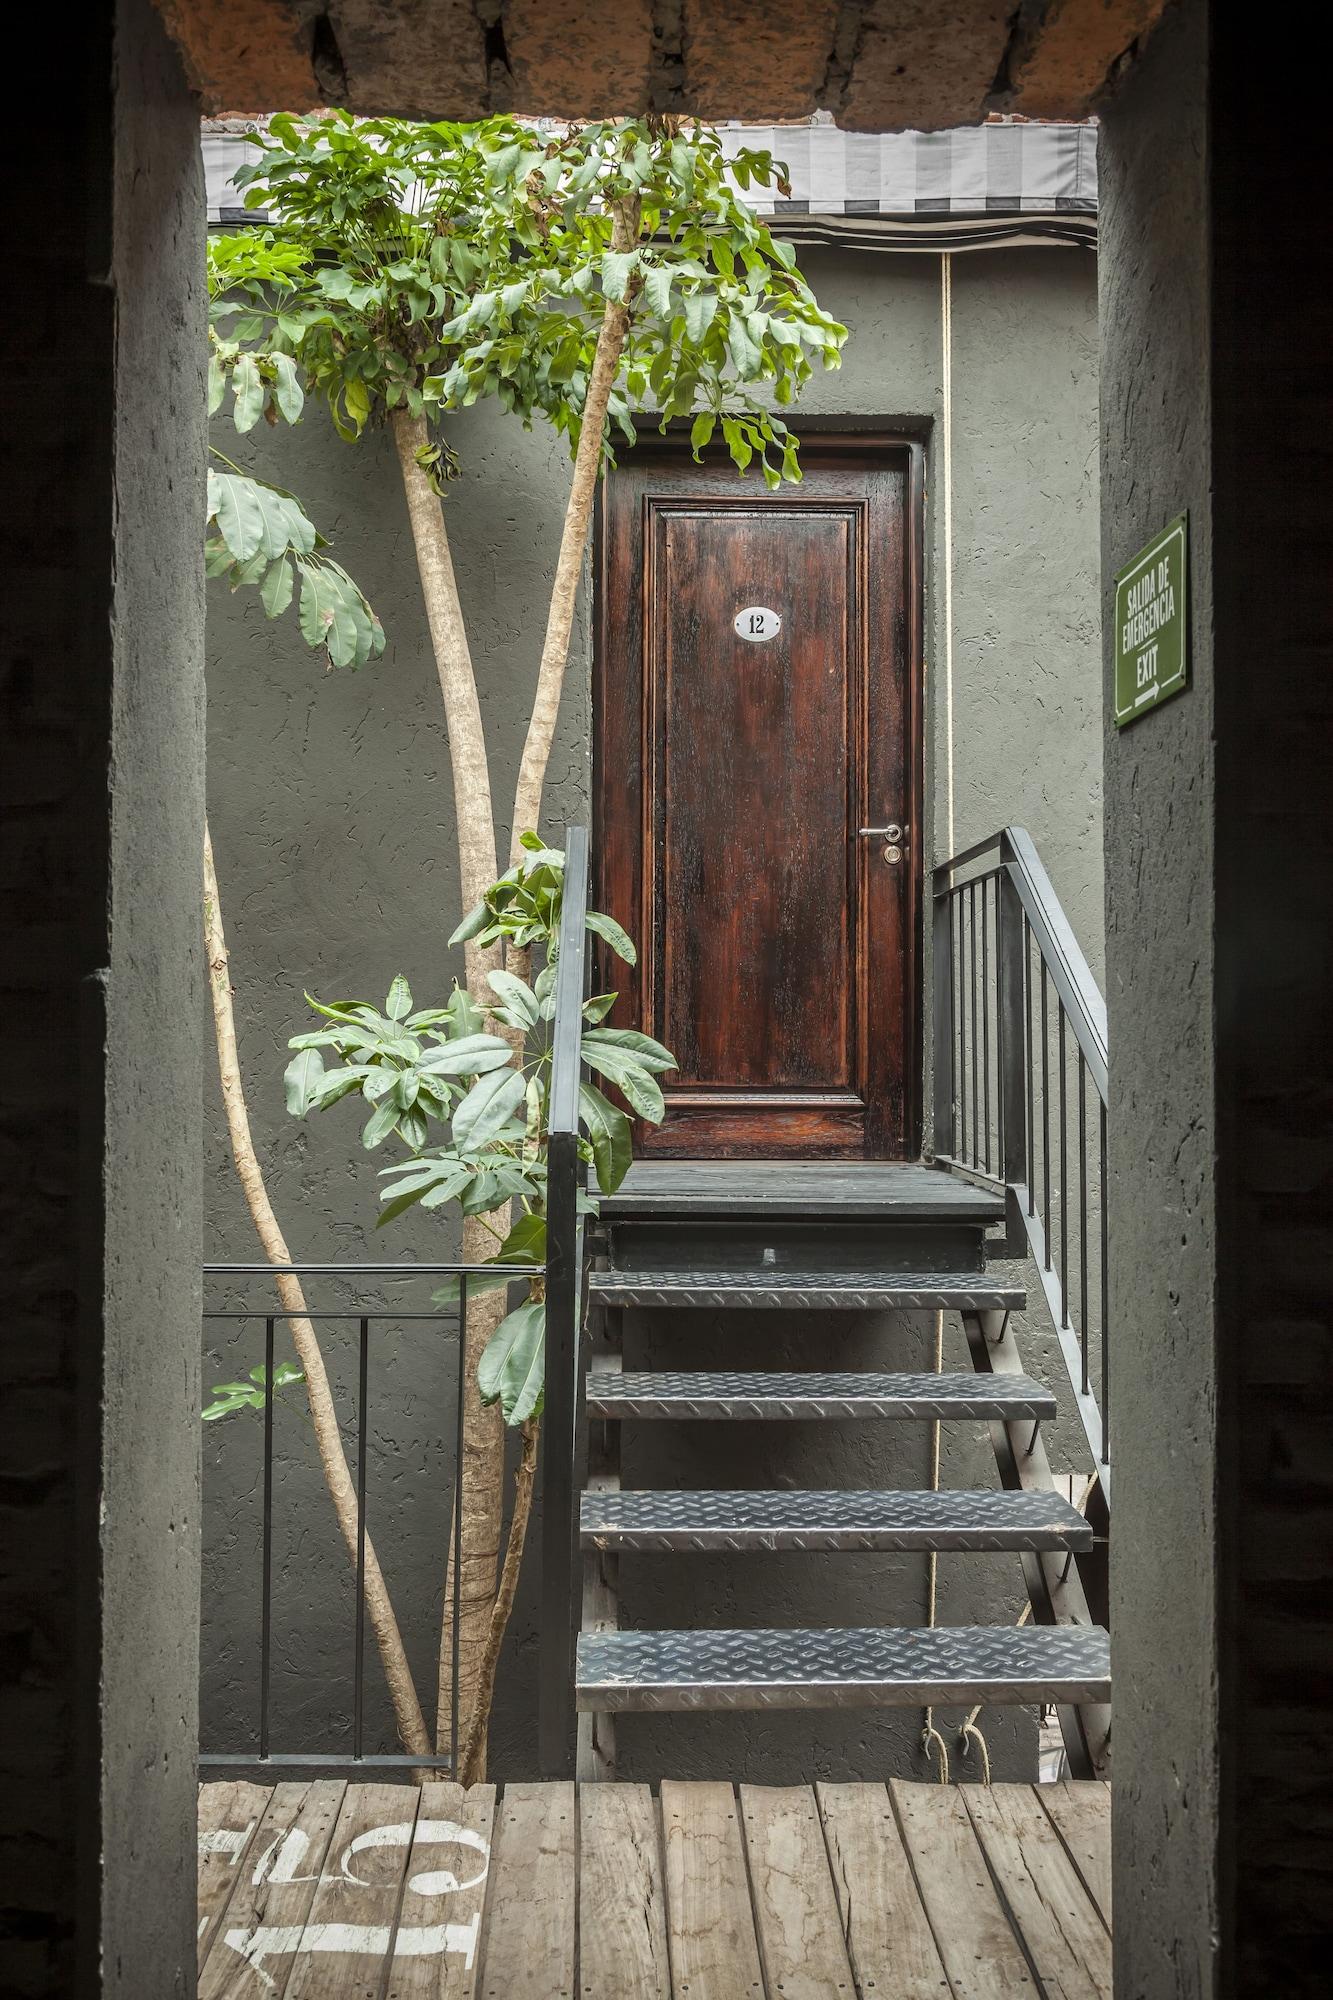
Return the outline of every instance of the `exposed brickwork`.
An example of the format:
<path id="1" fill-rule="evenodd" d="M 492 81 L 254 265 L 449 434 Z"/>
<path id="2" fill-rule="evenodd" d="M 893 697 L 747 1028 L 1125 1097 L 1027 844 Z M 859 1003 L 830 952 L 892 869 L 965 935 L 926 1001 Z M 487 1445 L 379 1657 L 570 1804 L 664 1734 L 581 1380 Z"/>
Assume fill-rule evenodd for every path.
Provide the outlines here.
<path id="1" fill-rule="evenodd" d="M 994 100 L 1037 115 L 1081 117 L 1103 86 L 1109 66 L 1157 19 L 1165 0 L 1054 0 L 1045 8 L 1017 8 L 1013 0 L 693 0 L 503 0 L 330 0 L 322 9 L 316 0 L 157 0 L 207 110 L 262 111 L 339 103 L 358 111 L 474 118 L 500 108 L 545 115 L 595 116 L 654 108 L 769 121 L 830 109 L 847 128 L 861 130 L 937 129 L 979 121 Z"/>
<path id="2" fill-rule="evenodd" d="M 650 102 L 655 55 L 652 0 L 509 0 L 503 11 L 505 46 L 512 79 L 511 107 L 522 113 L 559 116 L 572 111 L 592 117 L 639 111 Z"/>
<path id="3" fill-rule="evenodd" d="M 334 0 L 327 13 L 333 40 L 322 39 L 316 50 L 316 65 L 329 98 L 362 113 L 385 113 L 427 119 L 475 116 L 486 100 L 487 78 L 484 34 L 469 0 L 431 0 L 431 5 L 405 8 L 396 0 Z"/>
<path id="4" fill-rule="evenodd" d="M 1013 94 L 1009 102 L 1013 110 L 1036 117 L 1069 115 L 1077 107 L 1087 107 L 1096 97 L 1117 59 L 1156 22 L 1165 0 L 1052 0 L 1033 29 L 1017 36 L 1008 67 Z"/>
<path id="5" fill-rule="evenodd" d="M 837 111 L 840 123 L 854 130 L 941 129 L 978 120 L 1005 56 L 1012 10 L 1008 0 L 974 0 L 972 5 L 943 8 L 934 0 L 872 0 L 864 15 L 847 86 Z"/>
<path id="6" fill-rule="evenodd" d="M 312 59 L 313 36 L 294 0 L 156 0 L 189 77 L 206 109 L 227 109 L 243 112 L 266 110 L 304 110 L 326 101 L 316 77 Z"/>
<path id="7" fill-rule="evenodd" d="M 800 117 L 822 106 L 821 91 L 833 51 L 839 13 L 838 0 L 736 0 L 722 8 L 712 0 L 684 0 L 684 97 L 688 107 L 714 119 L 751 116 L 756 101 L 763 102 L 765 118 Z"/>

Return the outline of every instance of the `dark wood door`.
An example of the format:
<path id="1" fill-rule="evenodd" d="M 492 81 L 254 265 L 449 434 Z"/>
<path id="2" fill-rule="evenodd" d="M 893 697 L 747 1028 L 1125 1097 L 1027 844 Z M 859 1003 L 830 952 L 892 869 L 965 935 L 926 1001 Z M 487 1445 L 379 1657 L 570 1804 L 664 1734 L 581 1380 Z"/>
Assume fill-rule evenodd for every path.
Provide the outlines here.
<path id="1" fill-rule="evenodd" d="M 918 1150 L 919 712 L 919 458 L 911 446 L 805 439 L 803 483 L 771 495 L 724 464 L 694 465 L 687 452 L 642 444 L 606 482 L 599 541 L 595 832 L 601 902 L 640 942 L 637 972 L 613 971 L 622 995 L 615 1019 L 641 1025 L 674 1050 L 680 1069 L 664 1080 L 668 1115 L 661 1129 L 639 1132 L 641 1152 L 680 1157 L 907 1157 Z M 898 840 L 860 831 L 898 826 Z"/>

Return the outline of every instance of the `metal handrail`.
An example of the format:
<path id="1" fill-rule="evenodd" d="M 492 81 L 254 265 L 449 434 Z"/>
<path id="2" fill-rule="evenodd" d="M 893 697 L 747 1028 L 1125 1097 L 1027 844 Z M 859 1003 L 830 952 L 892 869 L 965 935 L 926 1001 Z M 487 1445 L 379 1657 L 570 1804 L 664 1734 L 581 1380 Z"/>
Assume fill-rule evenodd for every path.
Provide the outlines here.
<path id="1" fill-rule="evenodd" d="M 559 930 L 548 1125 L 546 1336 L 542 1482 L 542 1588 L 539 1753 L 544 1776 L 557 1777 L 572 1769 L 574 1746 L 574 1591 L 577 1568 L 574 1475 L 580 1357 L 582 1230 L 578 1198 L 580 1172 L 578 1142 L 582 1017 L 586 973 L 589 843 L 587 827 L 570 825 L 565 832 L 565 870 Z"/>
<path id="2" fill-rule="evenodd" d="M 1109 1344 L 1105 1183 L 1109 1060 L 1105 1001 L 1028 832 L 1010 825 L 936 866 L 931 877 L 934 906 L 934 1150 L 942 1163 L 1007 1190 L 1011 1244 L 1031 1251 L 1046 1297 L 1103 1497 L 1109 1506 Z M 1095 1298 L 1101 1351 L 1099 1392 L 1093 1389 L 1089 1363 Z M 1095 1257 L 1090 1230 L 1090 1187 L 1097 1191 Z M 1071 1256 L 1070 1223 L 1077 1210 L 1076 1253 Z M 1075 1091 L 1070 1105 L 1071 1052 Z"/>

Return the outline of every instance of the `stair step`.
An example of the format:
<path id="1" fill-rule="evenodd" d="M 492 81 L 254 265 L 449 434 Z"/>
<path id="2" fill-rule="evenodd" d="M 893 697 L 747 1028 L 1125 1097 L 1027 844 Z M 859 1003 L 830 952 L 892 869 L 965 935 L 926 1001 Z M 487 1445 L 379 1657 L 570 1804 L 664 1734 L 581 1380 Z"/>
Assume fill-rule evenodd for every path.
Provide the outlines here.
<path id="1" fill-rule="evenodd" d="M 976 1271 L 956 1274 L 849 1271 L 794 1271 L 773 1267 L 745 1271 L 713 1270 L 595 1270 L 588 1275 L 589 1301 L 606 1306 L 884 1310 L 1018 1310 L 1027 1303 L 1022 1287 L 996 1283 Z"/>
<path id="2" fill-rule="evenodd" d="M 604 1220 L 657 1217 L 697 1220 L 707 1217 L 764 1219 L 964 1222 L 983 1227 L 1004 1219 L 1004 1197 L 969 1184 L 945 1171 L 918 1163 L 851 1161 L 844 1162 L 643 1160 L 634 1162 L 616 1194 L 599 1198 L 599 1212 Z"/>
<path id="3" fill-rule="evenodd" d="M 1104 1702 L 1110 1699 L 1109 1636 L 1102 1628 L 1079 1626 L 1036 1627 L 886 1628 L 617 1632 L 583 1635 L 577 1648 L 576 1701 L 579 1709 L 596 1711 L 879 1707 L 941 1705 Z"/>
<path id="4" fill-rule="evenodd" d="M 588 1417 L 611 1419 L 766 1419 L 865 1418 L 1022 1421 L 1055 1418 L 1057 1405 L 1052 1392 L 1024 1376 L 981 1377 L 975 1374 L 835 1372 L 658 1372 L 591 1374 L 585 1387 Z"/>
<path id="5" fill-rule="evenodd" d="M 1046 1492 L 950 1491 L 767 1490 L 703 1491 L 609 1489 L 586 1492 L 580 1498 L 581 1545 L 606 1551 L 941 1550 L 1086 1550 L 1093 1545 L 1092 1529 L 1082 1515 L 1060 1496 Z"/>

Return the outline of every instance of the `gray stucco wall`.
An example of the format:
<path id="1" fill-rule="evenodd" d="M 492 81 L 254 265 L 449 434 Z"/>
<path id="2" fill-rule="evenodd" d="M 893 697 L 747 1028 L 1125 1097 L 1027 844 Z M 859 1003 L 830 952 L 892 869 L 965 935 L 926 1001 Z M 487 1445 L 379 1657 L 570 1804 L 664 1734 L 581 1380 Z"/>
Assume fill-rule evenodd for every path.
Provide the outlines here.
<path id="1" fill-rule="evenodd" d="M 203 244 L 197 113 L 149 0 L 124 0 L 79 22 L 41 21 L 71 114 L 61 144 L 51 146 L 51 103 L 38 92 L 12 106 L 9 141 L 19 157 L 44 160 L 41 183 L 5 206 L 6 251 L 26 302 L 7 360 L 0 815 L 0 885 L 7 945 L 0 981 L 0 1026 L 9 1055 L 0 1087 L 0 1271 L 4 1285 L 0 1601 L 0 1727 L 5 1812 L 0 1845 L 0 1990 L 18 1996 L 175 1996 L 192 1992 L 198 1565 L 197 1317 L 201 1166 L 198 863 L 202 810 L 203 599 L 196 538 L 202 479 Z"/>
<path id="2" fill-rule="evenodd" d="M 1115 1541 L 1112 1553 L 1117 1982 L 1128 1995 L 1192 1996 L 1213 1991 L 1217 1893 L 1216 1441 L 1213 936 L 1213 639 L 1205 9 L 1190 3 L 1169 15 L 1104 124 L 1099 157 L 1102 186 L 1103 569 L 1108 578 L 1162 525 L 1187 507 L 1191 515 L 1193 689 L 1118 736 L 1111 728 L 1105 744 L 1109 1039 L 1112 1050 L 1109 1160 L 1112 1279 Z M 1170 1562 L 1146 1559 L 1165 1548 L 1178 1552 Z"/>
<path id="3" fill-rule="evenodd" d="M 421 996 L 442 992 L 455 969 L 443 945 L 457 911 L 447 754 L 392 451 L 382 436 L 348 449 L 316 414 L 298 432 L 222 443 L 301 494 L 381 613 L 391 634 L 386 659 L 355 676 L 323 673 L 287 624 L 267 625 L 257 604 L 218 593 L 210 604 L 209 805 L 232 951 L 243 1064 L 276 1208 L 300 1256 L 442 1255 L 445 1239 L 418 1215 L 384 1238 L 371 1233 L 376 1165 L 360 1154 L 350 1112 L 293 1125 L 280 1104 L 286 1037 L 302 1023 L 301 991 L 379 996 L 400 967 Z M 952 261 L 952 538 L 946 543 L 940 447 L 944 375 L 941 260 L 810 250 L 802 260 L 822 299 L 852 327 L 843 370 L 812 385 L 801 412 L 807 423 L 899 426 L 927 440 L 927 781 L 934 854 L 948 852 L 942 574 L 950 563 L 953 612 L 953 827 L 958 847 L 1015 818 L 1032 830 L 1096 968 L 1101 965 L 1097 585 L 1095 264 L 1084 252 L 992 252 Z M 481 406 L 452 429 L 465 474 L 445 504 L 479 671 L 500 816 L 512 785 L 569 470 L 562 446 Z M 383 1415 L 374 1428 L 370 1517 L 381 1538 L 423 1688 L 441 1587 L 449 1441 L 448 1358 L 420 1328 L 402 1327 L 383 1376 Z M 350 1658 L 349 1611 L 341 1565 L 295 1411 L 289 1416 L 279 1500 L 287 1546 L 278 1617 L 289 1622 L 278 1665 L 281 1728 L 319 1742 L 337 1712 Z M 815 1754 L 830 1776 L 871 1768 L 918 1769 L 918 1716 L 879 1724 L 738 1719 L 627 1725 L 621 1736 L 640 1775 L 731 1770 L 756 1778 L 792 1775 Z M 245 1680 L 255 1672 L 255 1527 L 226 1495 L 251 1492 L 258 1440 L 221 1426 L 205 1439 L 210 1554 L 205 1599 L 205 1743 L 238 1742 L 253 1718 Z M 776 1441 L 758 1442 L 743 1476 L 911 1485 L 927 1477 L 925 1434 L 868 1442 L 864 1429 L 814 1441 L 787 1437 L 784 1467 L 763 1469 Z M 757 1620 L 794 1623 L 816 1616 L 832 1575 L 828 1563 L 768 1558 L 742 1579 L 697 1565 L 666 1586 L 684 1617 L 692 1601 L 734 1602 Z M 533 1769 L 535 1566 L 528 1567 L 496 1712 L 496 1768 L 521 1776 Z M 581 606 L 547 804 L 549 826 L 587 810 L 589 628 Z M 941 1562 L 941 1617 L 954 1622 L 1013 1619 L 1024 1601 L 1017 1562 L 956 1558 Z M 925 1563 L 846 1562 L 839 1617 L 923 1617 Z M 223 1147 L 215 1087 L 209 1077 L 208 1255 L 250 1257 L 254 1241 Z M 980 1430 L 949 1439 L 946 1480 L 993 1484 L 991 1450 Z M 1032 1728 L 991 1718 L 998 1770 L 1026 1771 Z M 927 1365 L 928 1331 L 879 1329 L 898 1366 Z M 350 1347 L 335 1334 L 343 1385 L 354 1385 Z M 946 1355 L 966 1366 L 959 1329 L 949 1328 Z M 228 1364 L 206 1362 L 209 1383 L 237 1372 Z M 260 1359 L 258 1324 L 244 1366 Z"/>

